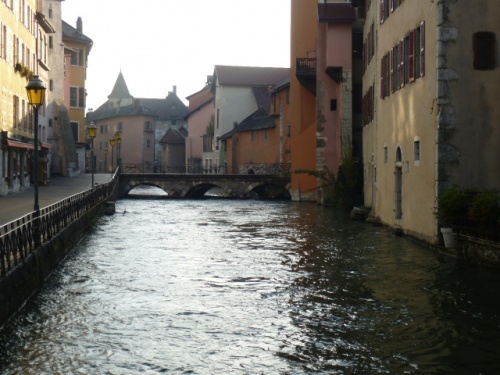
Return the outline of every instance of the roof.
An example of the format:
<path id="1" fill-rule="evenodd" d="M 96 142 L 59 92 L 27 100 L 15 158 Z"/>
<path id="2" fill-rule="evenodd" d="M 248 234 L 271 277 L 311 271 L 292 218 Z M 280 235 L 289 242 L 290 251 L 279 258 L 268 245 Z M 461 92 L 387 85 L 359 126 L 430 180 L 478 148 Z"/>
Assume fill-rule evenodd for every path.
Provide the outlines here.
<path id="1" fill-rule="evenodd" d="M 214 78 L 212 82 L 212 91 L 216 90 L 215 89 L 216 80 L 220 85 L 241 86 L 248 86 L 252 87 L 263 86 L 273 86 L 290 76 L 290 68 L 264 67 L 232 66 L 216 65 L 214 71 Z"/>
<path id="2" fill-rule="evenodd" d="M 120 71 L 112 91 L 108 98 L 109 99 L 134 98 L 133 97 L 130 93 L 127 86 L 123 75 L 121 71 Z"/>
<path id="3" fill-rule="evenodd" d="M 92 39 L 89 38 L 67 23 L 63 20 L 62 21 L 62 28 L 63 38 L 71 39 L 71 40 L 82 43 L 92 45 L 93 43 Z"/>
<path id="4" fill-rule="evenodd" d="M 219 139 L 226 139 L 231 137 L 235 134 L 239 132 L 245 132 L 273 128 L 276 126 L 275 121 L 276 115 L 269 115 L 267 111 L 262 108 L 260 108 L 257 110 L 238 124 L 234 129 L 227 133 L 219 137 Z"/>
<path id="5" fill-rule="evenodd" d="M 162 121 L 175 120 L 182 120 L 188 114 L 188 110 L 187 106 L 183 103 L 175 93 L 169 92 L 168 96 L 164 99 L 144 98 L 137 99 L 141 102 L 140 103 L 151 109 L 154 113 L 158 115 L 158 120 Z"/>
<path id="6" fill-rule="evenodd" d="M 319 22 L 334 23 L 351 23 L 356 21 L 356 12 L 354 7 L 352 7 L 350 3 L 343 4 L 343 3 L 323 3 L 318 5 L 318 18 Z"/>
<path id="7" fill-rule="evenodd" d="M 92 118 L 95 120 L 100 120 L 120 116 L 151 116 L 155 117 L 160 121 L 183 120 L 188 113 L 188 109 L 185 105 L 174 92 L 169 92 L 168 97 L 159 99 L 153 98 L 134 98 L 129 92 L 122 72 L 120 72 L 116 81 L 112 92 L 108 97 L 109 100 L 93 112 Z M 133 104 L 121 106 L 113 103 L 119 103 L 121 99 L 133 99 Z"/>
<path id="8" fill-rule="evenodd" d="M 103 120 L 115 117 L 140 116 L 144 116 L 157 117 L 157 114 L 153 111 L 140 103 L 136 101 L 135 103 L 130 105 L 124 106 L 120 106 L 110 107 L 107 102 L 92 113 L 91 118 L 94 121 Z"/>
<path id="9" fill-rule="evenodd" d="M 180 130 L 175 130 L 177 129 L 170 128 L 165 134 L 162 138 L 159 143 L 178 144 L 185 144 L 185 138 L 181 132 Z"/>

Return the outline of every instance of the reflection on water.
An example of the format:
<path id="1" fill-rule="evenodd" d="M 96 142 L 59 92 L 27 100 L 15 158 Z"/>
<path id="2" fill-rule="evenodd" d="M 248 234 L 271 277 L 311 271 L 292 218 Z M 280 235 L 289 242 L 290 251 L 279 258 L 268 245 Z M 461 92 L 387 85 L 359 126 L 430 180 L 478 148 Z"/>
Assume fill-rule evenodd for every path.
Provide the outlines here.
<path id="1" fill-rule="evenodd" d="M 117 201 L 117 211 L 127 213 L 101 218 L 96 228 L 49 279 L 47 284 L 0 333 L 0 374 L 76 373 L 119 374 L 151 373 L 192 374 L 495 374 L 500 372 L 499 277 L 495 271 L 467 266 L 439 256 L 405 238 L 395 237 L 386 229 L 349 221 L 330 210 L 310 204 L 223 200 L 128 200 Z"/>

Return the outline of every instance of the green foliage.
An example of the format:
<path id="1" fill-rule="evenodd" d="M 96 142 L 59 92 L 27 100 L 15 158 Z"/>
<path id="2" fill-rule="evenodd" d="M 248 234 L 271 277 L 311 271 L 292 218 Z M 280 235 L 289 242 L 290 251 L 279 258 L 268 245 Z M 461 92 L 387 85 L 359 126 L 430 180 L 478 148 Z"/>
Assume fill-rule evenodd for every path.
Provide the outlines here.
<path id="1" fill-rule="evenodd" d="M 319 182 L 318 189 L 322 189 L 324 196 L 324 205 L 339 207 L 349 212 L 355 205 L 362 205 L 363 201 L 362 190 L 362 169 L 359 163 L 354 158 L 352 145 L 349 144 L 343 150 L 340 167 L 336 175 L 326 167 L 321 171 L 315 171 L 301 170 L 293 172 L 295 173 L 303 173 L 318 178 Z"/>
<path id="2" fill-rule="evenodd" d="M 445 190 L 438 200 L 438 205 L 437 216 L 441 219 L 442 225 L 448 226 L 452 226 L 458 224 L 458 222 L 466 217 L 467 209 L 467 200 L 468 198 L 466 190 L 462 190 L 455 186 Z"/>
<path id="3" fill-rule="evenodd" d="M 214 124 L 215 122 L 213 114 L 208 125 L 207 126 L 206 130 L 206 134 L 210 134 L 213 135 L 214 133 Z"/>
<path id="4" fill-rule="evenodd" d="M 484 192 L 476 195 L 473 200 L 469 212 L 469 216 L 471 220 L 483 229 L 500 229 L 500 194 L 495 192 Z"/>

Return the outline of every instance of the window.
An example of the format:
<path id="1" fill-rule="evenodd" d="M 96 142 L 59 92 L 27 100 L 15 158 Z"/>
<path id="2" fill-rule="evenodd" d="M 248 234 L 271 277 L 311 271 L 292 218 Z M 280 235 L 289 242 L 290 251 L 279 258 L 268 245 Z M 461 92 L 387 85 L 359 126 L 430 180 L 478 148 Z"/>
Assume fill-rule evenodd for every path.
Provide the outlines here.
<path id="1" fill-rule="evenodd" d="M 120 122 L 118 124 L 118 132 L 119 132 L 121 133 L 123 128 L 123 124 L 124 123 Z"/>
<path id="2" fill-rule="evenodd" d="M 78 133 L 79 135 L 79 123 L 77 122 L 70 122 L 71 130 L 72 130 L 73 138 L 74 142 L 78 142 L 79 138 Z"/>
<path id="3" fill-rule="evenodd" d="M 48 126 L 51 127 L 53 127 L 53 120 L 51 117 L 48 122 Z"/>
<path id="4" fill-rule="evenodd" d="M 78 103 L 78 88 L 76 87 L 71 87 L 70 90 L 70 106 L 73 107 L 77 107 Z"/>
<path id="5" fill-rule="evenodd" d="M 420 161 L 420 140 L 417 138 L 414 142 L 414 161 Z"/>
<path id="6" fill-rule="evenodd" d="M 495 37 L 494 33 L 488 32 L 478 32 L 473 35 L 473 50 L 474 56 L 473 65 L 474 69 L 479 70 L 491 70 L 495 69 L 496 62 L 495 59 L 496 54 L 495 41 Z"/>
<path id="7" fill-rule="evenodd" d="M 53 49 L 53 37 L 51 36 L 49 36 L 49 48 L 52 49 Z"/>
<path id="8" fill-rule="evenodd" d="M 79 91 L 78 106 L 81 108 L 85 108 L 85 89 L 81 87 L 80 86 Z"/>
<path id="9" fill-rule="evenodd" d="M 76 50 L 72 51 L 71 56 L 71 65 L 78 66 L 83 66 L 83 50 L 81 49 Z"/>
<path id="10" fill-rule="evenodd" d="M 388 162 L 388 148 L 385 144 L 384 149 L 384 163 L 387 164 Z"/>
<path id="11" fill-rule="evenodd" d="M 1 36 L 0 45 L 1 43 L 0 50 L 0 57 L 4 58 L 6 61 L 7 57 L 7 52 L 6 54 L 7 48 L 7 30 L 6 26 L 2 26 L 1 31 Z"/>
<path id="12" fill-rule="evenodd" d="M 73 107 L 80 108 L 84 108 L 85 106 L 85 89 L 81 87 L 70 87 L 70 106 Z"/>
<path id="13" fill-rule="evenodd" d="M 151 131 L 155 130 L 153 128 L 153 123 L 150 121 L 145 121 L 144 126 L 144 130 L 147 131 Z"/>
<path id="14" fill-rule="evenodd" d="M 266 129 L 268 128 L 264 129 L 264 139 L 267 140 L 268 138 L 268 129 Z"/>
<path id="15" fill-rule="evenodd" d="M 330 102 L 330 110 L 332 111 L 336 111 L 337 109 L 337 100 L 335 99 L 331 99 Z"/>
<path id="16" fill-rule="evenodd" d="M 147 139 L 146 143 L 146 147 L 149 148 L 151 147 L 151 140 L 149 139 Z"/>
<path id="17" fill-rule="evenodd" d="M 49 90 L 52 91 L 53 91 L 54 82 L 53 79 L 50 79 L 49 82 Z"/>
<path id="18" fill-rule="evenodd" d="M 254 132 L 252 129 L 251 134 L 251 139 L 252 143 L 254 140 L 255 134 L 254 136 Z"/>

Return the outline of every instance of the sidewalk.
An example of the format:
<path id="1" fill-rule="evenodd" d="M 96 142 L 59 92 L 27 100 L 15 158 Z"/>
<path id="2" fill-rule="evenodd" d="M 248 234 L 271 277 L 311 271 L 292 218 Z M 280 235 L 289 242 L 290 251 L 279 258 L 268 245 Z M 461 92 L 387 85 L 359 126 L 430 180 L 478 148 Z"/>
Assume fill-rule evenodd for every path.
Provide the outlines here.
<path id="1" fill-rule="evenodd" d="M 91 188 L 91 174 L 82 174 L 75 177 L 57 177 L 51 178 L 49 186 L 39 186 L 39 207 L 43 208 L 75 194 L 82 192 Z M 0 197 L 0 226 L 19 218 L 33 211 L 34 207 L 34 187 L 31 186 L 22 191 Z M 109 172 L 105 174 L 94 174 L 94 183 L 100 184 L 109 182 L 112 176 Z"/>

